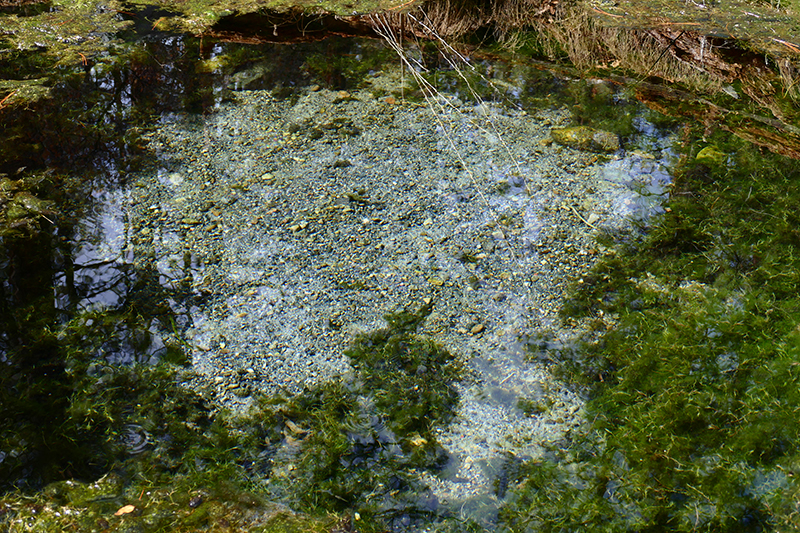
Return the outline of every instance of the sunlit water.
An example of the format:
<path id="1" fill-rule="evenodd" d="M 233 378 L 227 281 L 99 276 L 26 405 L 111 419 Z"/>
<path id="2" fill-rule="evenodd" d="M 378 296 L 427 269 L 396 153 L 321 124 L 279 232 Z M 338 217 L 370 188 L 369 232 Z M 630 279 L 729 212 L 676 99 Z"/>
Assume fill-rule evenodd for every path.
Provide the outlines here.
<path id="1" fill-rule="evenodd" d="M 442 94 L 443 112 L 376 96 L 369 88 L 345 93 L 312 88 L 301 91 L 297 102 L 273 98 L 268 91 L 241 92 L 211 116 L 166 116 L 150 138 L 153 168 L 132 178 L 128 188 L 95 191 L 92 212 L 78 224 L 74 245 L 75 283 L 81 285 L 81 311 L 119 307 L 135 276 L 153 275 L 176 317 L 175 326 L 191 347 L 192 364 L 199 377 L 189 385 L 210 394 L 217 405 L 245 410 L 255 395 L 302 387 L 349 371 L 343 352 L 355 333 L 382 327 L 382 314 L 431 299 L 436 306 L 423 331 L 468 362 L 474 373 L 459 389 L 463 401 L 453 427 L 440 428 L 440 440 L 452 457 L 446 472 L 427 479 L 439 504 L 490 524 L 499 502 L 493 482 L 502 474 L 504 451 L 519 457 L 535 456 L 580 422 L 582 399 L 551 376 L 543 363 L 526 361 L 525 340 L 545 327 L 565 342 L 573 332 L 559 330 L 556 313 L 566 283 L 578 279 L 600 252 L 594 241 L 595 232 L 629 230 L 657 213 L 669 186 L 670 140 L 641 117 L 638 148 L 603 157 L 549 143 L 549 127 L 569 124 L 568 113 L 554 109 L 528 113 L 502 105 L 487 107 Z M 150 345 L 137 360 L 155 362 L 164 349 L 163 337 L 173 334 L 153 320 Z M 131 363 L 132 342 L 124 339 L 100 354 L 110 363 Z M 526 417 L 517 407 L 519 399 L 548 401 L 549 410 Z M 392 74 L 374 77 L 374 87 L 401 82 Z"/>

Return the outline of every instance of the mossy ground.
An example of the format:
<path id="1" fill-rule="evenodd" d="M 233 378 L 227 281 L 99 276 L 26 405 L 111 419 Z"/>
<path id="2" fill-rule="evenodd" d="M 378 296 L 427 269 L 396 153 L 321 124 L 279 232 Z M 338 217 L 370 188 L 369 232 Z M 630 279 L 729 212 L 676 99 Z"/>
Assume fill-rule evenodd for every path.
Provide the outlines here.
<path id="1" fill-rule="evenodd" d="M 800 297 L 800 236 L 796 208 L 800 199 L 800 173 L 795 161 L 763 152 L 723 132 L 701 140 L 702 132 L 687 130 L 686 141 L 691 148 L 682 161 L 669 204 L 670 211 L 643 233 L 609 238 L 617 246 L 575 288 L 564 313 L 567 320 L 579 317 L 593 318 L 596 330 L 581 346 L 550 354 L 565 374 L 592 392 L 587 414 L 592 423 L 549 456 L 527 464 L 516 492 L 518 499 L 506 508 L 503 519 L 512 531 L 600 530 L 615 531 L 743 531 L 788 530 L 797 526 L 800 428 L 795 421 L 800 404 Z M 726 154 L 724 163 L 710 167 L 694 158 L 707 144 Z"/>

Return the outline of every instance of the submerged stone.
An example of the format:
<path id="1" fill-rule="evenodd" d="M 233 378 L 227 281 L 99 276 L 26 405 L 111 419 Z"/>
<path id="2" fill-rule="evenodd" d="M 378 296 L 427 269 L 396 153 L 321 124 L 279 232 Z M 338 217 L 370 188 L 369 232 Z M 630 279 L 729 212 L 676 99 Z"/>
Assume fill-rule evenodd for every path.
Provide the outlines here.
<path id="1" fill-rule="evenodd" d="M 269 72 L 268 68 L 261 64 L 257 64 L 251 68 L 237 72 L 231 76 L 231 80 L 228 87 L 233 90 L 243 90 L 254 89 L 257 82 L 266 78 L 269 76 Z"/>
<path id="2" fill-rule="evenodd" d="M 62 505 L 71 505 L 75 507 L 85 507 L 97 502 L 109 502 L 112 506 L 120 502 L 116 500 L 122 497 L 123 489 L 123 482 L 116 474 L 110 473 L 93 483 L 86 483 L 70 480 L 55 482 L 48 485 L 43 492 L 45 496 Z"/>
<path id="3" fill-rule="evenodd" d="M 580 150 L 585 150 L 597 152 L 614 152 L 620 149 L 620 141 L 618 136 L 611 132 L 599 130 L 584 126 L 575 126 L 577 127 L 557 128 L 552 128 L 550 133 L 553 140 L 557 143 Z"/>

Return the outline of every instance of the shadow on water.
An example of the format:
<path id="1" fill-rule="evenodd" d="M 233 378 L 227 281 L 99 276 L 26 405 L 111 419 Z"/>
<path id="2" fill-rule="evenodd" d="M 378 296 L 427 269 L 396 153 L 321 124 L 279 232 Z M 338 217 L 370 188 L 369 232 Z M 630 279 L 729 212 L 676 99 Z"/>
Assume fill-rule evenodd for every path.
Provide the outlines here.
<path id="1" fill-rule="evenodd" d="M 71 413 L 72 401 L 100 365 L 152 364 L 163 359 L 179 362 L 184 358 L 177 338 L 182 318 L 172 309 L 156 272 L 134 268 L 121 208 L 126 199 L 118 191 L 129 171 L 138 167 L 147 156 L 138 145 L 138 136 L 153 115 L 164 112 L 196 111 L 212 107 L 219 97 L 214 93 L 218 83 L 213 75 L 195 75 L 193 58 L 201 53 L 199 41 L 184 37 L 152 36 L 126 47 L 125 53 L 76 68 L 54 68 L 48 72 L 49 97 L 0 110 L 0 203 L 3 207 L 3 230 L 0 236 L 0 358 L 2 441 L 0 448 L 0 478 L 4 487 L 18 486 L 35 488 L 55 479 L 97 477 L 106 470 L 112 457 L 101 449 L 109 427 L 81 428 Z M 47 61 L 33 53 L 17 52 L 0 64 L 1 77 L 17 78 L 39 76 Z"/>
<path id="2" fill-rule="evenodd" d="M 58 68 L 41 52 L 7 51 L 0 62 L 0 79 L 41 79 L 42 97 L 19 106 L 0 106 L 0 310 L 0 489 L 35 490 L 60 479 L 94 480 L 144 449 L 172 467 L 183 460 L 184 447 L 206 441 L 193 431 L 208 429 L 213 422 L 198 396 L 176 387 L 174 369 L 158 370 L 161 362 L 185 364 L 183 332 L 190 325 L 187 310 L 201 295 L 188 283 L 199 264 L 188 254 L 165 272 L 155 261 L 137 260 L 133 250 L 150 258 L 158 256 L 157 243 L 134 233 L 127 223 L 125 186 L 128 174 L 152 162 L 155 156 L 142 149 L 141 136 L 159 117 L 185 113 L 210 113 L 225 99 L 228 88 L 272 89 L 282 96 L 291 94 L 293 86 L 313 80 L 340 90 L 351 84 L 351 62 L 337 59 L 353 45 L 340 38 L 320 44 L 242 46 L 145 31 L 132 42 L 117 46 L 115 54 Z M 193 428 L 187 433 L 181 418 L 192 420 Z M 158 413 L 148 412 L 155 400 L 162 409 Z M 170 404 L 174 420 L 161 413 Z M 249 78 L 240 71 L 256 72 Z"/>

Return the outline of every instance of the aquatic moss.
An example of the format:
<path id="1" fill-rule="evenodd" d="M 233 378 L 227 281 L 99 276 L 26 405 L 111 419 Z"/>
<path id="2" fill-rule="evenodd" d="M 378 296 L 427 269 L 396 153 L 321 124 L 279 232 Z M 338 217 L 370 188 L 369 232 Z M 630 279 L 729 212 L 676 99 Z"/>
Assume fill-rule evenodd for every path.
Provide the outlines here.
<path id="1" fill-rule="evenodd" d="M 679 169 L 668 212 L 646 233 L 629 235 L 574 288 L 566 315 L 592 317 L 607 324 L 579 347 L 553 355 L 564 373 L 591 390 L 587 426 L 540 460 L 529 462 L 518 478 L 517 500 L 505 508 L 502 518 L 510 531 L 600 530 L 743 531 L 781 530 L 796 525 L 800 430 L 794 419 L 800 406 L 800 349 L 797 326 L 800 322 L 800 259 L 794 207 L 800 199 L 800 175 L 793 161 L 763 152 L 721 132 L 705 140 L 727 155 L 727 164 L 708 167 L 694 157 L 707 143 L 692 144 Z"/>
<path id="2" fill-rule="evenodd" d="M 0 200 L 4 207 L 24 206 L 23 217 L 6 221 L 0 253 L 3 268 L 0 274 L 0 348 L 4 354 L 0 374 L 0 478 L 3 490 L 14 486 L 31 489 L 65 477 L 89 478 L 100 475 L 125 452 L 121 443 L 127 427 L 137 422 L 129 402 L 140 406 L 159 399 L 146 398 L 147 380 L 135 383 L 134 375 L 151 375 L 155 391 L 175 378 L 148 374 L 151 362 L 162 360 L 185 362 L 182 345 L 165 334 L 164 343 L 154 344 L 154 316 L 167 320 L 171 313 L 158 288 L 149 293 L 142 284 L 143 277 L 136 280 L 124 279 L 126 266 L 102 263 L 85 266 L 103 273 L 104 291 L 118 290 L 119 307 L 79 312 L 90 298 L 74 265 L 72 244 L 54 237 L 54 219 L 62 236 L 74 231 L 69 218 L 48 210 L 54 203 L 39 201 L 33 193 L 46 197 L 58 194 L 61 210 L 68 209 L 78 217 L 81 206 L 71 202 L 74 184 L 55 173 L 25 174 L 18 180 L 0 179 L 0 186 L 7 195 Z M 146 364 L 143 371 L 128 366 L 138 362 Z M 132 289 L 128 295 L 119 291 L 120 286 Z M 146 319 L 141 313 L 153 313 Z"/>
<path id="3" fill-rule="evenodd" d="M 132 22 L 121 19 L 118 15 L 123 8 L 119 3 L 112 1 L 97 2 L 93 1 L 62 1 L 56 0 L 49 3 L 51 8 L 43 12 L 21 16 L 0 14 L 3 28 L 3 40 L 8 40 L 14 48 L 21 50 L 41 50 L 54 59 L 57 66 L 68 66 L 88 63 L 88 59 L 107 52 L 110 47 L 109 37 L 131 26 Z"/>
<path id="4" fill-rule="evenodd" d="M 255 430 L 235 431 L 238 421 L 225 413 L 213 413 L 199 395 L 182 386 L 180 369 L 166 364 L 121 367 L 94 362 L 86 371 L 67 373 L 77 385 L 66 407 L 66 420 L 49 433 L 50 447 L 63 447 L 58 456 L 61 476 L 79 476 L 51 482 L 35 493 L 7 492 L 0 499 L 0 528 L 4 531 L 93 531 L 112 528 L 148 532 L 230 531 L 231 526 L 254 532 L 288 531 L 329 532 L 340 517 L 299 515 L 282 505 L 268 501 L 250 480 L 251 475 L 264 473 L 264 439 L 254 442 Z M 42 465 L 30 461 L 31 448 L 39 445 L 18 427 L 3 431 L 4 468 L 28 457 L 21 470 L 42 475 Z M 67 466 L 71 461 L 82 463 L 80 469 Z"/>
<path id="5" fill-rule="evenodd" d="M 443 348 L 414 332 L 431 309 L 429 303 L 416 312 L 405 311 L 387 315 L 388 328 L 357 336 L 347 353 L 356 369 L 353 375 L 310 388 L 283 401 L 278 398 L 264 399 L 253 423 L 262 425 L 271 445 L 272 465 L 268 490 L 303 511 L 349 513 L 359 516 L 359 529 L 363 531 L 381 530 L 389 524 L 435 513 L 437 501 L 419 480 L 418 473 L 421 469 L 436 470 L 443 465 L 447 455 L 436 441 L 434 430 L 451 420 L 458 400 L 454 387 L 462 372 L 460 363 Z"/>

